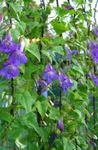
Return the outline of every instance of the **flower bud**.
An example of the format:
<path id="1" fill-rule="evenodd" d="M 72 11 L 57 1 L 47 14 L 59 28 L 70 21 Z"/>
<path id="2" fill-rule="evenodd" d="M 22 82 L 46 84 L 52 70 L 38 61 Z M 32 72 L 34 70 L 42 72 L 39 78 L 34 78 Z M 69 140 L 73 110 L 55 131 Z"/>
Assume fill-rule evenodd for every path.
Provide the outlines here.
<path id="1" fill-rule="evenodd" d="M 64 129 L 64 124 L 62 119 L 59 119 L 58 123 L 58 127 L 63 133 Z"/>

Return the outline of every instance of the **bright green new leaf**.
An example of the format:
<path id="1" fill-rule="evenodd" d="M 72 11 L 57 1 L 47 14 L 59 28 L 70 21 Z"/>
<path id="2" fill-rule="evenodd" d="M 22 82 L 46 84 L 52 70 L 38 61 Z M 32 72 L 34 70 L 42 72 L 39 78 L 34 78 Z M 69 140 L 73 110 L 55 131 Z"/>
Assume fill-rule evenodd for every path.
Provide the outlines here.
<path id="1" fill-rule="evenodd" d="M 33 43 L 32 42 L 28 48 L 26 48 L 26 50 L 36 57 L 40 62 L 40 52 L 37 44 Z"/>
<path id="2" fill-rule="evenodd" d="M 52 21 L 52 25 L 53 27 L 56 32 L 56 33 L 61 34 L 67 30 L 66 23 L 64 22 L 60 22 L 56 19 Z"/>

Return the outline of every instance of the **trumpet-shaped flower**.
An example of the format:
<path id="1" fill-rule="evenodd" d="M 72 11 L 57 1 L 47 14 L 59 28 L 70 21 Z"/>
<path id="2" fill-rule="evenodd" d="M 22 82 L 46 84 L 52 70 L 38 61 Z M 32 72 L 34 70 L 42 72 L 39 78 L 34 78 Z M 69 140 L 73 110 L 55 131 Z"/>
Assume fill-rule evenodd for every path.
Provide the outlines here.
<path id="1" fill-rule="evenodd" d="M 17 50 L 12 53 L 10 55 L 8 59 L 15 65 L 18 66 L 22 64 L 25 64 L 27 62 L 27 58 L 24 53 L 24 52 L 19 51 L 21 50 Z"/>
<path id="2" fill-rule="evenodd" d="M 70 59 L 72 58 L 72 55 L 74 55 L 78 54 L 78 50 L 72 50 L 68 48 L 66 48 L 67 52 L 67 58 Z"/>
<path id="3" fill-rule="evenodd" d="M 9 80 L 13 78 L 14 78 L 19 75 L 19 69 L 14 65 L 10 62 L 6 62 L 3 66 L 2 70 L 0 70 L 0 75 L 2 75 L 4 77 L 9 79 Z"/>
<path id="4" fill-rule="evenodd" d="M 43 78 L 47 83 L 48 84 L 50 84 L 53 80 L 57 80 L 58 79 L 58 75 L 56 71 L 52 66 L 53 65 L 48 64 L 50 65 L 47 65 L 45 70 L 42 76 Z"/>
<path id="5" fill-rule="evenodd" d="M 0 51 L 4 53 L 11 53 L 16 50 L 17 46 L 17 44 L 16 44 L 12 41 L 12 37 L 8 34 L 7 33 L 4 39 L 0 41 Z"/>
<path id="6" fill-rule="evenodd" d="M 64 73 L 60 72 L 59 76 L 59 80 L 60 86 L 63 90 L 63 91 L 67 92 L 69 90 L 67 89 L 73 86 L 73 82 L 71 81 L 72 80 L 68 78 Z"/>

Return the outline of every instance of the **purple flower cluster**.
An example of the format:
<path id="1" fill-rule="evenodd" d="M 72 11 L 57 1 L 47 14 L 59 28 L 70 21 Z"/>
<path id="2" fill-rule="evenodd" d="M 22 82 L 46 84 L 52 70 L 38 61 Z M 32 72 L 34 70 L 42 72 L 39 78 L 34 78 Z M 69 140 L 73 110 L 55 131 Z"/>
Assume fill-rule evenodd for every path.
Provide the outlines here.
<path id="1" fill-rule="evenodd" d="M 92 57 L 95 64 L 97 64 L 98 62 L 98 44 L 97 44 L 92 41 L 90 41 L 90 45 L 92 52 Z M 96 86 L 98 86 L 98 78 L 95 74 L 91 74 L 89 75 L 90 77 L 93 81 Z M 97 36 L 98 33 L 98 29 L 95 28 L 94 31 Z"/>
<path id="2" fill-rule="evenodd" d="M 64 73 L 60 72 L 59 75 L 58 75 L 56 71 L 52 66 L 53 65 L 48 64 L 46 67 L 46 68 L 42 76 L 43 80 L 47 83 L 47 85 L 51 84 L 52 82 L 53 81 L 58 79 L 59 81 L 60 87 L 64 90 L 62 91 L 67 92 L 69 87 L 72 87 L 73 85 L 73 81 L 72 83 L 71 79 L 68 78 Z"/>
<path id="3" fill-rule="evenodd" d="M 0 70 L 0 75 L 1 75 L 6 78 L 11 79 L 19 75 L 19 68 L 18 70 L 19 65 L 24 64 L 27 62 L 27 58 L 24 53 L 23 51 L 23 47 L 21 41 L 17 44 L 13 42 L 12 37 L 8 34 L 7 33 L 4 39 L 0 41 L 0 52 L 5 53 L 9 54 L 8 55 L 8 58 L 7 62 L 4 63 L 3 66 L 2 70 Z"/>

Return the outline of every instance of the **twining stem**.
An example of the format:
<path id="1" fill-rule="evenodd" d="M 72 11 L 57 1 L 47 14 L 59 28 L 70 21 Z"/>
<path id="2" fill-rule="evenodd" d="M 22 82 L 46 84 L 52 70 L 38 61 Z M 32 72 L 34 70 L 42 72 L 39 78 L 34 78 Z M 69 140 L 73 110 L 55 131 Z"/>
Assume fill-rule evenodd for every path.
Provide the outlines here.
<path id="1" fill-rule="evenodd" d="M 12 77 L 11 82 L 11 96 L 14 97 L 14 81 Z"/>
<path id="2" fill-rule="evenodd" d="M 62 92 L 60 87 L 60 89 L 59 102 L 59 108 L 61 114 L 62 104 Z M 59 6 L 59 0 L 56 0 L 56 4 L 58 8 Z M 60 34 L 60 37 L 62 37 L 62 34 Z M 61 65 L 63 68 L 62 62 Z"/>
<path id="3" fill-rule="evenodd" d="M 14 101 L 14 79 L 12 78 L 10 82 L 10 93 L 12 101 L 10 113 L 13 115 L 14 115 L 14 107 L 13 109 Z"/>
<path id="4" fill-rule="evenodd" d="M 44 0 L 40 1 L 42 2 L 42 8 L 43 6 L 45 10 L 45 1 Z"/>
<path id="5" fill-rule="evenodd" d="M 41 30 L 41 38 L 43 38 L 44 34 L 44 22 L 45 24 L 44 20 L 45 21 L 43 17 L 44 16 L 41 16 L 40 23 L 42 23 L 43 24 Z M 40 63 L 42 63 L 42 51 L 41 53 L 42 49 L 42 45 L 40 41 L 39 47 L 40 51 Z M 40 7 L 44 9 L 45 9 L 45 1 L 44 0 L 40 0 Z M 42 13 L 42 15 L 43 15 L 43 14 Z"/>
<path id="6" fill-rule="evenodd" d="M 98 2 L 98 0 L 96 0 L 94 11 L 94 17 L 95 25 L 97 21 L 96 20 L 97 16 L 96 18 L 96 13 Z"/>
<path id="7" fill-rule="evenodd" d="M 57 7 L 59 7 L 59 0 L 56 0 Z"/>

